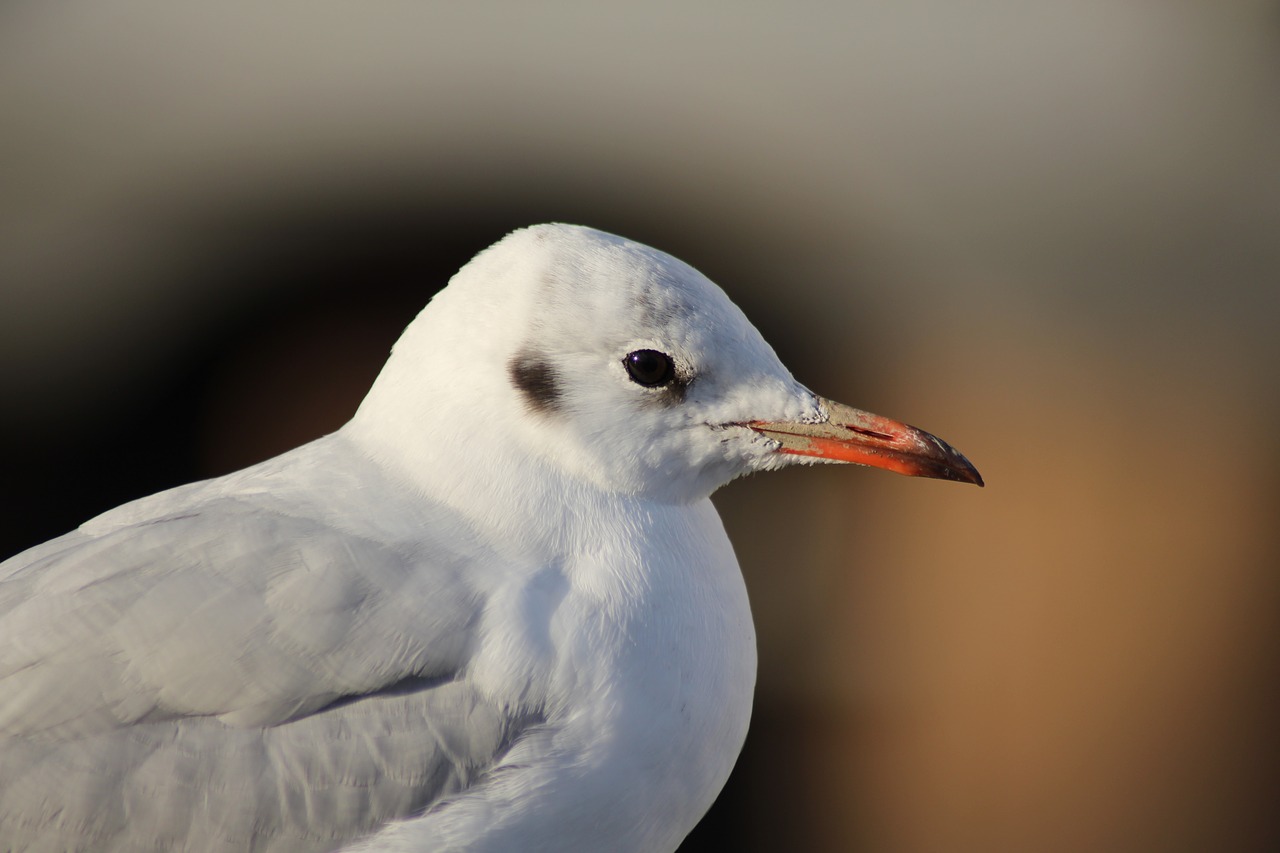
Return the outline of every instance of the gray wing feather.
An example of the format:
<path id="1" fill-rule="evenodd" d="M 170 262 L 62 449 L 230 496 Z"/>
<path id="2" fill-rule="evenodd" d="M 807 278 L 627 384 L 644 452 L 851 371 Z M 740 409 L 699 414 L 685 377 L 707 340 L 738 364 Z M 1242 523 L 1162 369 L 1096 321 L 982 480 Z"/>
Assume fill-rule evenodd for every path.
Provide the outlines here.
<path id="1" fill-rule="evenodd" d="M 473 783 L 537 716 L 484 702 L 459 675 L 466 658 L 468 633 L 484 602 L 464 578 L 465 559 L 446 549 L 409 549 L 271 510 L 245 497 L 221 497 L 177 514 L 111 529 L 96 536 L 77 530 L 0 565 L 0 847 L 21 850 L 328 850 Z"/>
<path id="2" fill-rule="evenodd" d="M 135 725 L 119 731 L 54 743 L 19 740 L 4 749 L 4 777 L 0 784 L 0 830 L 5 849 L 101 851 L 170 850 L 262 850 L 274 853 L 333 850 L 391 820 L 420 812 L 436 800 L 473 785 L 534 719 L 511 714 L 481 700 L 464 681 L 447 681 L 405 694 L 368 697 L 275 727 L 237 727 L 206 717 Z"/>

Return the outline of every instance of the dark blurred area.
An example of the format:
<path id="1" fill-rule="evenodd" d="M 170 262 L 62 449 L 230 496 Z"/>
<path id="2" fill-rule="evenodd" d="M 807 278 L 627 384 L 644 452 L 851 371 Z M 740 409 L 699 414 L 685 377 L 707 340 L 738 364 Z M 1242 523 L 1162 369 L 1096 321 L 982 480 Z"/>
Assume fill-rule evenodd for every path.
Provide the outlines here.
<path id="1" fill-rule="evenodd" d="M 218 4 L 184 9 L 135 3 L 7 4 L 0 16 L 0 445 L 3 449 L 0 549 L 5 557 L 131 498 L 247 465 L 339 427 L 351 415 L 402 328 L 467 258 L 515 227 L 550 220 L 584 223 L 646 242 L 698 266 L 742 306 L 802 382 L 835 399 L 924 426 L 964 450 L 988 480 L 985 491 L 846 468 L 795 470 L 733 485 L 716 496 L 752 591 L 762 663 L 752 735 L 724 796 L 681 850 L 942 851 L 1183 851 L 1280 849 L 1280 393 L 1280 16 L 1274 2 L 1185 0 L 1137 3 L 913 0 L 905 3 L 650 4 L 625 10 L 590 4 Z"/>

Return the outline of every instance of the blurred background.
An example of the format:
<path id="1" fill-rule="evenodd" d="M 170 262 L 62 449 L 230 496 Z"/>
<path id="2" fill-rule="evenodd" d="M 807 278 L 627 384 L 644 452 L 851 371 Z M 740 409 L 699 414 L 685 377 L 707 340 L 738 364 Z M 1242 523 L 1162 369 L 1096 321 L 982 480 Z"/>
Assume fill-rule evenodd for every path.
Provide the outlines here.
<path id="1" fill-rule="evenodd" d="M 917 0 L 778 4 L 651 2 L 623 9 L 596 3 L 106 4 L 6 3 L 0 25 L 0 431 L 6 556 L 133 497 L 245 466 L 336 428 L 350 416 L 400 331 L 460 264 L 513 228 L 550 219 L 588 224 L 660 247 L 702 269 L 741 305 L 800 379 L 824 395 L 931 429 L 966 452 L 987 478 L 985 491 L 849 468 L 805 469 L 734 484 L 716 495 L 753 596 L 762 659 L 753 730 L 729 787 L 682 851 L 1200 851 L 1280 848 L 1280 137 L 1280 6 L 1273 0 Z"/>

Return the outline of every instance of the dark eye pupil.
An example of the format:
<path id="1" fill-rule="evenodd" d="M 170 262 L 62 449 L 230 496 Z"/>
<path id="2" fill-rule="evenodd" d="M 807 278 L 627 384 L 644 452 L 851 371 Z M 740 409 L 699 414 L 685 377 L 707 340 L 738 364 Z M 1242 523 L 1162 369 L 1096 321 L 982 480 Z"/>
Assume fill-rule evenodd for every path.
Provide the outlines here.
<path id="1" fill-rule="evenodd" d="M 645 387 L 654 387 L 666 384 L 672 380 L 675 374 L 673 361 L 670 356 L 656 350 L 638 350 L 627 355 L 623 362 L 632 380 Z"/>

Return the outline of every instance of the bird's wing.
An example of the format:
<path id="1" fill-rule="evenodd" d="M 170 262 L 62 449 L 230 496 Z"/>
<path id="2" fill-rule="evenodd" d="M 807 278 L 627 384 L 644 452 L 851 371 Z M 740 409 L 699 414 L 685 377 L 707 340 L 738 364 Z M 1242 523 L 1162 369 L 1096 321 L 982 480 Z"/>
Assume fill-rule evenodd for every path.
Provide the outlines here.
<path id="1" fill-rule="evenodd" d="M 326 850 L 473 782 L 537 716 L 486 702 L 458 677 L 483 600 L 466 582 L 463 557 L 430 545 L 401 546 L 343 532 L 315 520 L 270 511 L 246 498 L 223 497 L 176 513 L 92 535 L 79 530 L 0 564 L 0 840 L 17 849 L 183 849 Z"/>

